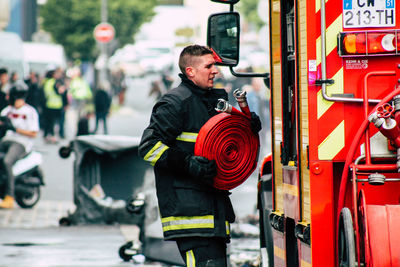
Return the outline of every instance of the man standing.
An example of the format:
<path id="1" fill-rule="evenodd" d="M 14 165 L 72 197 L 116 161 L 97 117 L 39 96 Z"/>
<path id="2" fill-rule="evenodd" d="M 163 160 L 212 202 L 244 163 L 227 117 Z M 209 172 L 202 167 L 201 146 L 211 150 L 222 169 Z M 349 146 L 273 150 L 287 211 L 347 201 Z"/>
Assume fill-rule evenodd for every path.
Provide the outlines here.
<path id="1" fill-rule="evenodd" d="M 2 125 L 7 131 L 5 135 L 0 142 L 0 151 L 5 153 L 3 160 L 3 166 L 6 170 L 7 178 L 6 191 L 4 200 L 0 204 L 0 208 L 7 209 L 13 208 L 14 204 L 14 176 L 12 170 L 14 163 L 25 156 L 33 148 L 33 140 L 36 136 L 39 130 L 39 124 L 37 111 L 31 106 L 25 103 L 25 98 L 27 94 L 27 89 L 25 84 L 16 83 L 10 90 L 9 97 L 10 105 L 1 111 Z"/>
<path id="2" fill-rule="evenodd" d="M 104 81 L 96 91 L 94 105 L 95 103 L 95 115 L 96 119 L 95 128 L 93 132 L 94 134 L 98 131 L 99 124 L 101 120 L 103 124 L 103 134 L 107 135 L 108 133 L 107 122 L 107 117 L 109 113 L 111 105 L 111 96 L 109 95 L 110 87 L 109 83 Z"/>
<path id="3" fill-rule="evenodd" d="M 227 93 L 222 89 L 213 89 L 214 78 L 218 73 L 212 51 L 206 47 L 198 45 L 190 45 L 181 52 L 179 62 L 181 85 L 167 92 L 154 106 L 149 125 L 144 131 L 139 148 L 139 153 L 143 158 L 154 166 L 158 203 L 161 215 L 162 226 L 165 240 L 176 240 L 181 256 L 188 266 L 227 266 L 226 251 L 226 244 L 230 239 L 229 223 L 234 222 L 235 217 L 228 191 L 216 189 L 212 185 L 217 172 L 216 163 L 205 158 L 193 155 L 197 135 L 201 127 L 213 116 L 217 114 L 215 107 L 219 98 L 227 99 Z M 258 117 L 254 114 L 255 118 L 252 122 L 260 125 Z"/>

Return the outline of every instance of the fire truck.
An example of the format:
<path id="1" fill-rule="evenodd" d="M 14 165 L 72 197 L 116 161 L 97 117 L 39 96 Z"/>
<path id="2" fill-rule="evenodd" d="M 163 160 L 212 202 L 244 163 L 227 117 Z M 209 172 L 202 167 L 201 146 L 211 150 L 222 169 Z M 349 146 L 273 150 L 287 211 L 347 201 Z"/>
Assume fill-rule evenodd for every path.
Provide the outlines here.
<path id="1" fill-rule="evenodd" d="M 269 0 L 269 11 L 270 68 L 268 83 L 271 93 L 270 100 L 272 151 L 260 165 L 258 192 L 258 206 L 260 213 L 260 241 L 263 266 L 400 266 L 400 56 L 400 0 Z M 234 68 L 239 62 L 240 34 L 240 14 L 235 11 L 235 5 L 239 0 L 212 0 L 230 5 L 229 12 L 213 14 L 209 17 L 207 43 L 218 56 L 220 65 L 229 66 L 233 75 L 268 78 L 268 73 L 236 73 Z"/>

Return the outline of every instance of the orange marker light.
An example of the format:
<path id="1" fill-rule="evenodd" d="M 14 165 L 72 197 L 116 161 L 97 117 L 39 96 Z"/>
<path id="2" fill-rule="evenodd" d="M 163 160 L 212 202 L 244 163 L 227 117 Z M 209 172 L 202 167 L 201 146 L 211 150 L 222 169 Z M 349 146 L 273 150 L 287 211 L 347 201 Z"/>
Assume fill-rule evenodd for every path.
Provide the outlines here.
<path id="1" fill-rule="evenodd" d="M 356 35 L 354 34 L 346 34 L 343 40 L 345 51 L 349 54 L 355 54 L 356 52 Z"/>

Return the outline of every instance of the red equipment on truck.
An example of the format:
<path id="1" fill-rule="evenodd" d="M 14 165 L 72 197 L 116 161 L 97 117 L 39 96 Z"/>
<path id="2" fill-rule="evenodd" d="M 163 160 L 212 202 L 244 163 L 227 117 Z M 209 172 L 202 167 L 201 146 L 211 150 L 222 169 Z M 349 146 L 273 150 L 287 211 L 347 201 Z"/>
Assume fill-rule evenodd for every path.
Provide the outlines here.
<path id="1" fill-rule="evenodd" d="M 270 73 L 269 80 L 271 91 L 270 109 L 271 117 L 272 154 L 262 163 L 259 181 L 260 239 L 264 266 L 299 266 L 400 266 L 400 152 L 400 17 L 397 13 L 400 8 L 399 0 L 269 0 Z M 209 19 L 208 44 L 221 58 L 221 65 L 229 66 L 233 75 L 242 76 L 250 75 L 267 78 L 267 74 L 237 74 L 232 68 L 238 64 L 240 31 L 239 14 L 233 9 L 238 0 L 213 0 L 217 2 L 230 4 L 230 12 L 211 15 Z M 272 202 L 271 210 L 267 206 Z"/>

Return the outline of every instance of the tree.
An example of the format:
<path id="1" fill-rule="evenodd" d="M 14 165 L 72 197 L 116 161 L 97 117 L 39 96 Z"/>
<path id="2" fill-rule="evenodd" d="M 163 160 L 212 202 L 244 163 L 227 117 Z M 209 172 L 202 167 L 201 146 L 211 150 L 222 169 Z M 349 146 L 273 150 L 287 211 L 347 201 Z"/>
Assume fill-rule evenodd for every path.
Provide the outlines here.
<path id="1" fill-rule="evenodd" d="M 98 53 L 93 35 L 93 31 L 96 25 L 101 22 L 101 0 L 47 0 L 46 4 L 42 5 L 38 11 L 43 20 L 42 26 L 44 30 L 50 33 L 54 41 L 64 46 L 67 56 L 72 59 L 78 59 L 91 61 L 95 59 Z M 134 36 L 139 30 L 142 24 L 149 21 L 154 15 L 154 8 L 157 4 L 157 0 L 113 0 L 108 2 L 108 22 L 114 26 L 116 32 L 115 37 L 120 47 L 128 43 L 134 42 Z"/>
<path id="2" fill-rule="evenodd" d="M 259 0 L 241 0 L 238 4 L 238 9 L 241 14 L 243 14 L 246 20 L 247 21 L 256 27 L 256 29 L 259 29 L 266 24 L 262 21 L 258 15 L 257 11 L 258 5 Z"/>

